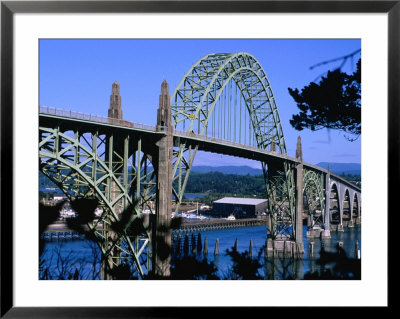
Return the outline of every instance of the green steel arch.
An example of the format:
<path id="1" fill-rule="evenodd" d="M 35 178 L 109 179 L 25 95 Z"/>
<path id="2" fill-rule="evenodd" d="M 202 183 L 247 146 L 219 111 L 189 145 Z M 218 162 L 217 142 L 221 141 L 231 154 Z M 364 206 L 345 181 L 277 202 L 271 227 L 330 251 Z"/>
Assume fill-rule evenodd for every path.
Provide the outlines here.
<path id="1" fill-rule="evenodd" d="M 194 64 L 185 75 L 171 96 L 172 124 L 176 130 L 180 130 L 190 134 L 213 137 L 218 133 L 218 137 L 224 140 L 232 140 L 232 136 L 253 136 L 257 147 L 282 154 L 287 154 L 284 136 L 277 107 L 271 86 L 264 70 L 255 57 L 250 54 L 242 52 L 231 54 L 223 53 L 206 55 Z M 287 230 L 295 219 L 295 197 L 293 168 L 287 163 L 261 163 L 265 177 L 270 210 L 273 222 L 271 234 L 273 238 Z M 183 195 L 197 150 L 197 146 L 189 146 L 181 142 L 174 151 L 173 168 L 174 183 L 173 192 L 177 199 L 178 203 L 182 200 Z M 250 126 L 242 125 L 231 124 L 232 118 L 237 116 L 239 102 L 244 104 L 244 117 L 248 116 Z M 223 96 L 224 90 L 229 92 L 228 101 L 229 107 L 220 111 L 217 123 L 215 123 L 216 106 Z M 232 89 L 238 90 L 238 96 L 232 96 Z M 230 129 L 227 139 L 225 135 L 225 127 Z M 293 226 L 291 236 L 293 239 L 295 230 Z M 283 208 L 283 202 L 288 206 Z"/>
<path id="2" fill-rule="evenodd" d="M 247 53 L 238 53 L 234 54 L 209 54 L 198 61 L 185 75 L 171 97 L 172 123 L 174 127 L 183 122 L 187 132 L 193 132 L 200 135 L 207 135 L 208 123 L 217 101 L 230 80 L 233 80 L 239 89 L 248 110 L 256 138 L 258 147 L 265 149 L 278 147 L 281 154 L 286 154 L 286 146 L 277 108 L 271 87 L 264 70 L 255 57 Z"/>
<path id="3" fill-rule="evenodd" d="M 138 151 L 128 136 L 121 138 L 117 143 L 115 135 L 109 132 L 100 134 L 97 130 L 90 130 L 77 128 L 71 129 L 57 127 L 39 126 L 39 170 L 59 187 L 70 200 L 78 198 L 97 198 L 103 213 L 87 225 L 92 233 L 97 239 L 106 266 L 109 270 L 126 262 L 131 267 L 132 273 L 142 277 L 150 272 L 151 253 L 150 249 L 151 241 L 150 233 L 145 227 L 141 228 L 140 233 L 132 235 L 127 227 L 119 232 L 115 232 L 111 226 L 124 218 L 120 213 L 129 206 L 133 208 L 132 214 L 129 221 L 129 225 L 136 225 L 143 222 L 138 205 L 134 200 L 143 195 L 143 179 L 152 179 L 139 174 L 143 169 L 143 158 L 138 158 L 137 167 L 129 161 L 129 156 Z M 137 187 L 136 194 L 133 194 L 135 185 Z"/>

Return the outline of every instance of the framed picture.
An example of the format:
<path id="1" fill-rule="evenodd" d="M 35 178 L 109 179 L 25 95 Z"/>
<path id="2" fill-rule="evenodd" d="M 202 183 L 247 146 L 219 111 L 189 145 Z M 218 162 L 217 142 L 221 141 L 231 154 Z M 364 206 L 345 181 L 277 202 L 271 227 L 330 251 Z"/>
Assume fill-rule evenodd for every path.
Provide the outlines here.
<path id="1" fill-rule="evenodd" d="M 288 307 L 297 311 L 312 306 L 388 306 L 388 211 L 393 210 L 393 192 L 388 189 L 398 175 L 398 131 L 397 127 L 399 96 L 399 29 L 400 5 L 397 1 L 108 1 L 1 1 L 1 274 L 1 317 L 89 317 L 185 317 L 196 307 L 212 307 L 216 314 L 221 314 L 228 307 Z M 116 45 L 119 55 L 128 55 L 126 66 L 138 64 L 170 65 L 164 79 L 149 67 L 135 84 L 154 81 L 158 91 L 162 80 L 182 77 L 171 73 L 185 73 L 175 65 L 180 58 L 172 59 L 171 43 L 189 43 L 179 47 L 182 52 L 204 52 L 200 48 L 207 40 L 225 43 L 238 40 L 246 51 L 246 42 L 267 40 L 300 41 L 310 50 L 312 41 L 324 41 L 353 40 L 361 44 L 361 49 L 347 53 L 353 58 L 362 57 L 362 135 L 353 150 L 362 158 L 363 221 L 362 226 L 363 263 L 361 281 L 308 281 L 304 280 L 288 281 L 211 281 L 83 280 L 71 281 L 59 280 L 38 280 L 38 244 L 36 240 L 38 225 L 38 180 L 37 163 L 38 107 L 41 103 L 40 78 L 43 49 L 50 42 L 76 41 L 81 42 L 68 52 L 62 45 L 52 49 L 53 57 L 79 56 L 80 44 L 86 41 L 91 43 L 105 41 L 137 41 L 135 48 Z M 84 65 L 90 62 L 90 53 L 98 64 L 97 73 L 106 65 L 110 70 L 117 61 L 100 56 L 101 45 L 90 48 L 89 59 L 75 68 L 73 59 L 62 58 L 54 59 L 54 68 L 64 63 L 63 68 L 77 70 L 76 77 L 68 79 L 75 84 L 62 91 L 54 73 L 46 78 L 48 90 L 58 85 L 56 96 L 72 96 L 81 84 L 89 90 L 95 83 L 87 83 L 84 72 L 94 72 Z M 288 46 L 277 50 L 276 54 L 294 59 L 296 48 Z M 284 82 L 291 72 L 283 68 L 276 71 L 276 78 Z M 295 143 L 290 139 L 289 153 L 295 153 Z M 193 62 L 201 56 L 190 56 Z M 146 55 L 154 59 L 145 61 Z"/>

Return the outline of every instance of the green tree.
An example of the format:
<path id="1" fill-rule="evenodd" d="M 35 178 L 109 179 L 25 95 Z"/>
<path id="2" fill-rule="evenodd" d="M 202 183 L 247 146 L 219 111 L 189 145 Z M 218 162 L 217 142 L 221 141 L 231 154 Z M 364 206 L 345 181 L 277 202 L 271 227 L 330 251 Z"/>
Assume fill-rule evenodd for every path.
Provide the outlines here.
<path id="1" fill-rule="evenodd" d="M 352 141 L 358 138 L 361 133 L 361 59 L 358 60 L 356 71 L 352 74 L 347 74 L 338 69 L 328 72 L 326 76 L 322 76 L 319 84 L 312 82 L 301 90 L 288 88 L 290 94 L 296 102 L 300 112 L 292 116 L 290 123 L 295 129 L 300 131 L 306 128 L 315 131 L 325 128 L 340 130 L 347 134 L 351 134 L 354 138 L 350 138 L 349 135 L 345 135 L 346 139 Z"/>

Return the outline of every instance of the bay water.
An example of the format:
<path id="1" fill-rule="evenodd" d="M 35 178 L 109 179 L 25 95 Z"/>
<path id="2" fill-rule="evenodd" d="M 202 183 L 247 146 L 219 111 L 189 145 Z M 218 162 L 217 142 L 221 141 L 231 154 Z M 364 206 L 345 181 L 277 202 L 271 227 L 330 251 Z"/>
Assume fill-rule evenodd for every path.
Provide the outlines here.
<path id="1" fill-rule="evenodd" d="M 255 226 L 209 231 L 205 231 L 200 233 L 203 249 L 205 237 L 207 238 L 208 246 L 208 253 L 205 257 L 201 251 L 196 254 L 199 260 L 205 259 L 210 263 L 214 263 L 218 270 L 217 274 L 220 279 L 232 279 L 232 258 L 226 254 L 226 250 L 232 249 L 237 239 L 237 251 L 241 254 L 250 249 L 250 240 L 252 240 L 252 255 L 255 260 L 260 253 L 260 264 L 259 273 L 262 278 L 279 280 L 292 279 L 303 279 L 305 274 L 318 272 L 328 269 L 333 269 L 336 263 L 320 264 L 319 260 L 322 246 L 326 252 L 336 253 L 339 241 L 348 258 L 361 257 L 361 227 L 345 228 L 343 232 L 331 231 L 331 238 L 322 240 L 318 238 L 311 239 L 306 237 L 307 225 L 303 229 L 303 240 L 305 253 L 301 259 L 264 258 L 264 246 L 268 232 L 266 226 Z M 47 241 L 41 260 L 44 260 L 41 270 L 48 268 L 46 277 L 41 271 L 40 279 L 59 279 L 60 275 L 64 279 L 100 279 L 98 274 L 101 255 L 99 250 L 95 243 L 84 239 L 70 239 L 68 240 L 55 240 Z M 219 255 L 214 255 L 215 245 L 217 238 L 219 243 Z M 313 256 L 311 252 L 311 243 L 314 243 Z M 76 278 L 71 278 L 71 273 L 76 274 Z M 195 238 L 198 239 L 198 233 L 194 233 Z M 356 246 L 359 250 L 359 254 L 356 253 Z"/>

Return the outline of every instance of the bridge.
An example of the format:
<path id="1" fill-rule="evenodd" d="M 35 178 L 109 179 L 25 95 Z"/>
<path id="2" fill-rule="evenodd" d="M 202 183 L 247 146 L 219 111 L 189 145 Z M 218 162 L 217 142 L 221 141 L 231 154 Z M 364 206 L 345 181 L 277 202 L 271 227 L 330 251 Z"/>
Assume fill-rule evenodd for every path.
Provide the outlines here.
<path id="1" fill-rule="evenodd" d="M 122 119 L 121 99 L 117 82 L 113 82 L 108 117 L 41 106 L 39 114 L 39 170 L 53 181 L 71 200 L 80 197 L 96 197 L 103 209 L 103 215 L 95 222 L 89 223 L 88 227 L 99 240 L 101 250 L 104 257 L 104 278 L 108 278 L 107 270 L 126 262 L 139 277 L 151 272 L 159 276 L 168 276 L 170 271 L 172 197 L 176 202 L 176 212 L 179 209 L 195 156 L 198 150 L 258 160 L 263 170 L 268 201 L 268 228 L 267 251 L 284 250 L 286 246 L 294 247 L 300 253 L 304 252 L 302 227 L 303 211 L 308 211 L 308 236 L 330 237 L 331 228 L 342 232 L 344 223 L 350 227 L 361 222 L 361 189 L 329 171 L 303 161 L 300 136 L 297 143 L 296 158 L 288 155 L 277 108 L 271 86 L 263 69 L 255 57 L 247 53 L 230 54 L 210 54 L 200 59 L 186 74 L 171 97 L 167 81 L 162 82 L 156 127 L 130 122 Z M 129 231 L 129 226 L 142 222 L 142 210 L 151 210 L 153 217 L 149 227 L 142 227 L 140 232 Z M 127 209 L 132 210 L 132 215 L 123 231 L 115 232 L 112 224 L 119 223 Z M 104 226 L 98 231 L 99 223 Z"/>

